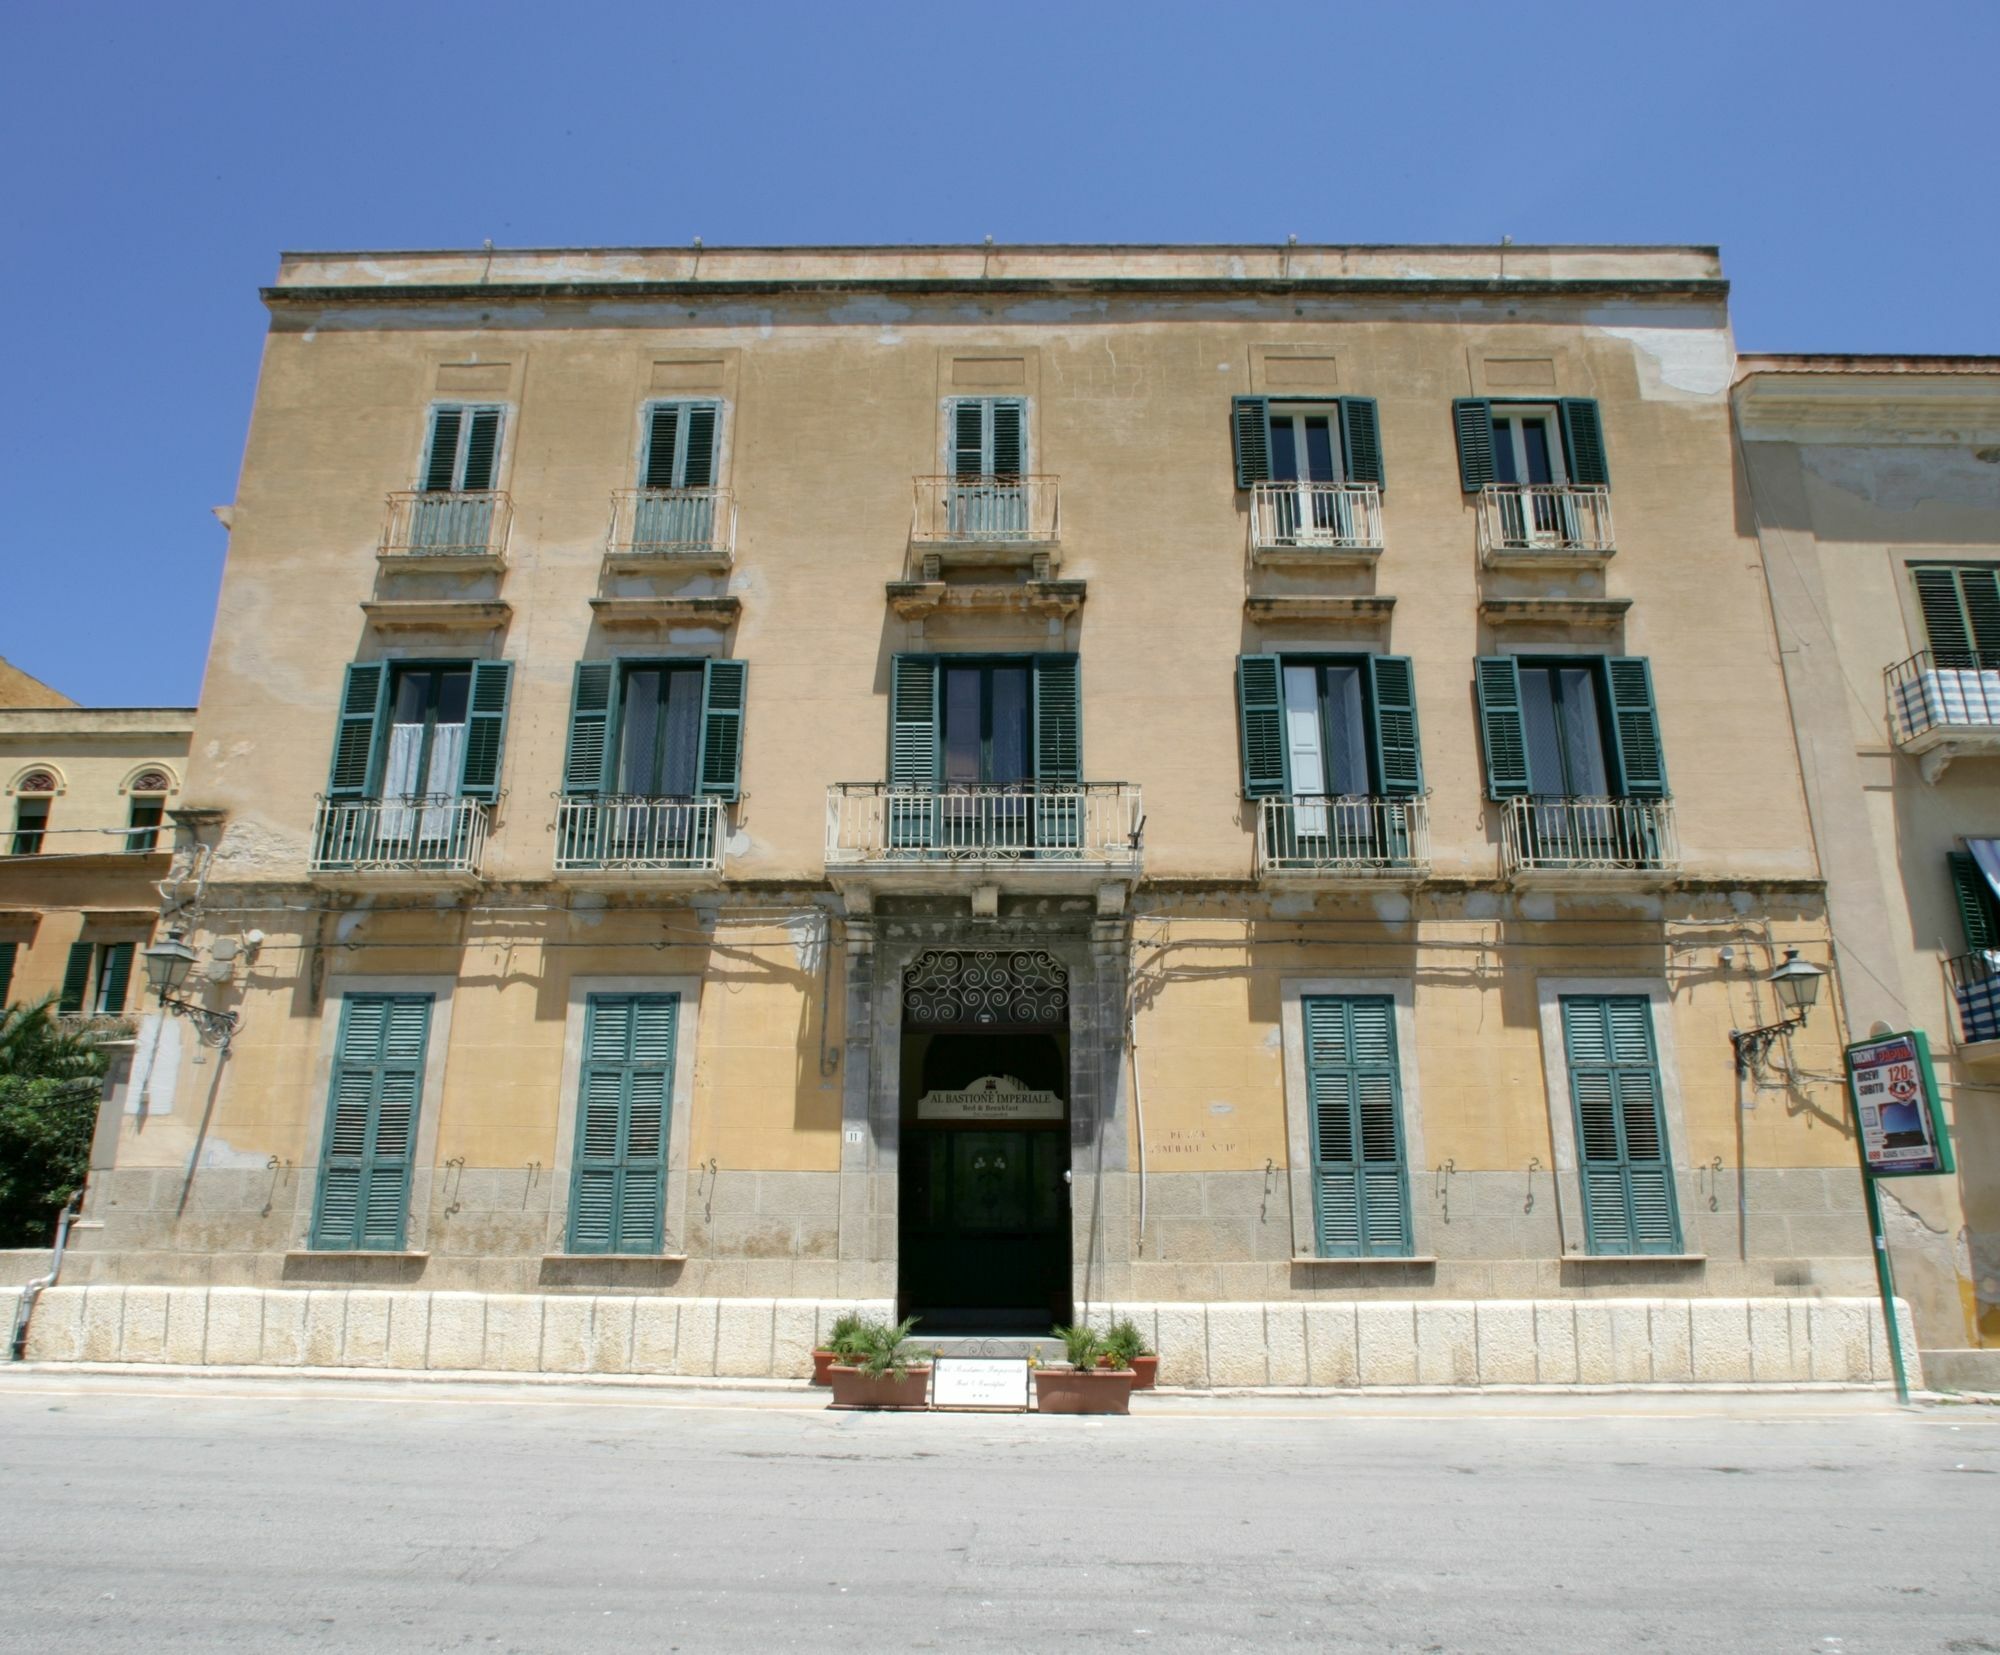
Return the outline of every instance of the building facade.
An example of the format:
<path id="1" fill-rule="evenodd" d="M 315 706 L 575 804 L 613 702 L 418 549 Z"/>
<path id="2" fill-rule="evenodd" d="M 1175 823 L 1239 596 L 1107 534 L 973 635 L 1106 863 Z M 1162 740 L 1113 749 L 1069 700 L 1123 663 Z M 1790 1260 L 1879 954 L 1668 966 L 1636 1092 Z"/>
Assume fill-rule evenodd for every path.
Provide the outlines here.
<path id="1" fill-rule="evenodd" d="M 1736 392 L 1747 487 L 1764 553 L 1810 802 L 1818 832 L 1849 1020 L 1857 1031 L 1920 1029 L 1928 1035 L 1959 1155 L 1957 1178 L 1903 1179 L 1884 1187 L 1896 1268 L 1926 1346 L 1944 1352 L 2000 1345 L 2000 924 L 2000 549 L 2000 358 L 1742 357 Z M 2000 1352 L 1982 1362 L 1953 1361 L 1968 1373 L 2000 1374 Z"/>
<path id="2" fill-rule="evenodd" d="M 1728 1031 L 1774 1017 L 1764 978 L 1786 950 L 1829 964 L 1827 915 L 1755 539 L 1735 487 L 1726 288 L 1712 249 L 937 249 L 292 255 L 280 269 L 198 725 L 171 923 L 200 951 L 213 1004 L 241 1018 L 228 1053 L 186 1052 L 172 1108 L 122 1120 L 69 1281 L 37 1315 L 34 1350 L 223 1360 L 793 1373 L 827 1315 L 856 1302 L 921 1316 L 920 1334 L 1018 1329 L 1130 1310 L 1157 1340 L 1167 1380 L 1222 1384 L 1870 1379 L 1883 1361 L 1831 1007 L 1791 1043 L 1785 1095 L 1739 1097 Z"/>

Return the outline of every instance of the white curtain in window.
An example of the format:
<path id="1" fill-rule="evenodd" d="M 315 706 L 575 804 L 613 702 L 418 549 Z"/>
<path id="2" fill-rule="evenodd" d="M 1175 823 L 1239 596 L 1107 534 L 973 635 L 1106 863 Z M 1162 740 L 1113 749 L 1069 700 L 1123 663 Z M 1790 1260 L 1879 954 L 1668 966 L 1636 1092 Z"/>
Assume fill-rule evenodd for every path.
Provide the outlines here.
<path id="1" fill-rule="evenodd" d="M 2000 839 L 1984 839 L 1968 838 L 1966 842 L 1970 851 L 1996 898 L 2000 898 Z"/>
<path id="2" fill-rule="evenodd" d="M 1292 788 L 1295 799 L 1322 797 L 1329 791 L 1322 740 L 1317 671 L 1311 666 L 1288 666 L 1284 669 L 1286 726 Z M 1323 805 L 1294 805 L 1294 830 L 1301 835 L 1319 837 L 1327 833 L 1327 813 Z"/>

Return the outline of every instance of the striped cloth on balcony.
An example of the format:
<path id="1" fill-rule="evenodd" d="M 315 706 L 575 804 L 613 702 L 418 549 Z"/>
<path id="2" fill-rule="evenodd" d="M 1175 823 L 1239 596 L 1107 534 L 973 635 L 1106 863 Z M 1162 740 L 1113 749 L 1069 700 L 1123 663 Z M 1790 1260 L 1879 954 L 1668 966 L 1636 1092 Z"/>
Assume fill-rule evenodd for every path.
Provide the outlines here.
<path id="1" fill-rule="evenodd" d="M 1940 725 L 2000 726 L 2000 670 L 1936 669 L 1920 674 L 1896 687 L 1898 736 L 1905 738 Z"/>
<path id="2" fill-rule="evenodd" d="M 1984 958 L 1989 968 L 1989 976 L 1960 984 L 1956 990 L 1963 1040 L 1969 1043 L 2000 1039 L 2000 953 L 1985 951 Z"/>

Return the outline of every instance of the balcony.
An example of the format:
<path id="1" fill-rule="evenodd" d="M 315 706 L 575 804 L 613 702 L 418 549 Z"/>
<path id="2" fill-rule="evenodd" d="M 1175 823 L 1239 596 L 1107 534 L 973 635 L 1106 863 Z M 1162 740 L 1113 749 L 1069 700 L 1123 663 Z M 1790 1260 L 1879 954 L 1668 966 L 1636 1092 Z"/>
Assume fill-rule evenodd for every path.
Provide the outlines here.
<path id="1" fill-rule="evenodd" d="M 954 564 L 1023 564 L 1032 566 L 1038 576 L 1046 576 L 1060 538 L 1058 479 L 1054 476 L 983 475 L 915 478 L 911 542 L 923 555 L 925 579 L 936 579 L 942 568 Z"/>
<path id="2" fill-rule="evenodd" d="M 1371 559 L 1382 550 L 1381 500 L 1378 484 L 1350 485 L 1313 482 L 1266 482 L 1252 488 L 1250 527 L 1252 556 L 1256 561 L 1275 564 Z"/>
<path id="3" fill-rule="evenodd" d="M 62 1032 L 97 1046 L 115 1047 L 133 1044 L 137 1040 L 138 1018 L 136 1014 L 90 1012 L 63 1012 L 57 1014 L 56 1022 Z"/>
<path id="4" fill-rule="evenodd" d="M 485 800 L 447 795 L 427 795 L 369 799 L 319 799 L 316 813 L 310 867 L 315 880 L 326 884 L 391 885 L 412 888 L 468 888 L 478 884 L 492 808 Z"/>
<path id="5" fill-rule="evenodd" d="M 1427 801 L 1421 797 L 1300 797 L 1258 800 L 1257 876 L 1266 883 L 1295 883 L 1320 888 L 1342 885 L 1416 884 L 1427 875 L 1430 860 Z"/>
<path id="6" fill-rule="evenodd" d="M 1132 784 L 1105 782 L 1044 786 L 1031 784 L 910 789 L 883 783 L 835 783 L 828 791 L 825 859 L 829 878 L 851 890 L 957 891 L 976 886 L 1026 893 L 1097 892 L 1101 912 L 1122 909 L 1124 888 L 1141 873 L 1143 816 L 1140 789 Z"/>
<path id="7" fill-rule="evenodd" d="M 1679 853 L 1671 800 L 1661 798 L 1523 796 L 1504 800 L 1503 841 L 1507 874 L 1519 883 L 1592 889 L 1662 884 L 1679 869 Z"/>
<path id="8" fill-rule="evenodd" d="M 1982 950 L 1946 960 L 1944 968 L 1957 1020 L 1957 1056 L 1976 1073 L 1987 1076 L 2000 1075 L 2000 951 Z"/>
<path id="9" fill-rule="evenodd" d="M 456 492 L 408 491 L 389 494 L 388 509 L 378 554 L 385 567 L 421 565 L 443 569 L 478 569 L 498 567 L 502 562 L 511 525 L 511 499 L 500 491 Z"/>
<path id="10" fill-rule="evenodd" d="M 1482 561 L 1488 565 L 1533 565 L 1601 562 L 1615 552 L 1609 490 L 1600 486 L 1526 485 L 1488 484 L 1482 488 L 1479 503 L 1479 545 Z"/>
<path id="11" fill-rule="evenodd" d="M 717 488 L 692 489 L 634 489 L 615 492 L 606 549 L 608 563 L 635 572 L 726 569 L 732 564 L 736 530 L 736 508 L 731 491 Z"/>
<path id="12" fill-rule="evenodd" d="M 721 876 L 727 828 L 722 800 L 612 795 L 559 798 L 556 831 L 555 872 L 564 883 L 639 888 L 712 883 Z"/>
<path id="13" fill-rule="evenodd" d="M 1885 670 L 1887 717 L 1892 741 L 1900 751 L 1922 757 L 1925 780 L 1934 781 L 1953 757 L 2000 754 L 2000 656 L 1969 651 L 1941 654 L 1927 649 Z"/>

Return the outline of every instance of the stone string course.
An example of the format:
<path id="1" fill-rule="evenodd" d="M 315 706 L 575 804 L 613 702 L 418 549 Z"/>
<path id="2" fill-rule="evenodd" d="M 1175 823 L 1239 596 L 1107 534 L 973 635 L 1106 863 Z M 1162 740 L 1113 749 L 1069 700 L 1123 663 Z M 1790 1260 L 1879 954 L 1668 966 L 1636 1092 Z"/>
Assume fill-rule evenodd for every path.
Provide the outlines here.
<path id="1" fill-rule="evenodd" d="M 1196 1388 L 1776 1384 L 1880 1385 L 1892 1378 L 1879 1304 L 1863 1298 L 1601 1298 L 1572 1300 L 1165 1303 L 1118 1306 L 1092 1316 L 1131 1315 L 1162 1355 L 1161 1383 Z M 316 1289 L 91 1286 L 51 1288 L 35 1306 L 26 1356 L 34 1361 L 765 1378 L 804 1378 L 814 1344 L 843 1310 L 889 1315 L 888 1302 Z M 1908 1308 L 1899 1301 L 1899 1318 L 1913 1385 L 1922 1382 Z M 0 1293 L 0 1311 L 11 1312 L 14 1294 Z"/>

